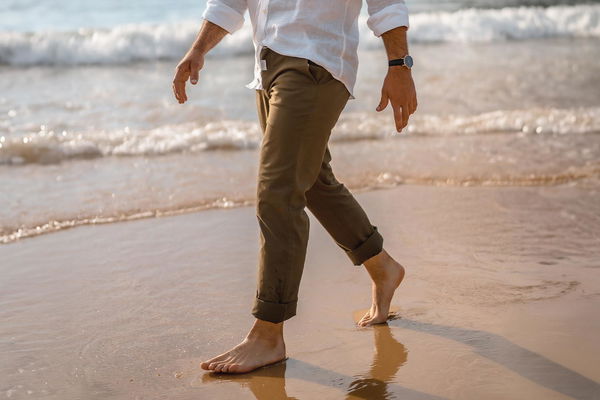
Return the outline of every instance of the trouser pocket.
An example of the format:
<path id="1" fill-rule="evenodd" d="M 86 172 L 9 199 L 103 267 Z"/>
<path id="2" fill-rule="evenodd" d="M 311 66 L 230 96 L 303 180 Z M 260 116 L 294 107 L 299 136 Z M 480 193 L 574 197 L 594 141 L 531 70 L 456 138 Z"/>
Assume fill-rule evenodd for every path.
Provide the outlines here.
<path id="1" fill-rule="evenodd" d="M 330 79 L 334 79 L 327 69 L 323 67 L 309 59 L 306 60 L 307 71 L 311 76 L 313 78 L 314 82 L 318 84 L 323 83 Z"/>

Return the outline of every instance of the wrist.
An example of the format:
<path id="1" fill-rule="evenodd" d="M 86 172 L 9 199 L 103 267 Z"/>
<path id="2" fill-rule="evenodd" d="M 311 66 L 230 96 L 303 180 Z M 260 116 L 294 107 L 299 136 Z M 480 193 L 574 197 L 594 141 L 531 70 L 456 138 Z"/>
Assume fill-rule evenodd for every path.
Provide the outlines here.
<path id="1" fill-rule="evenodd" d="M 388 67 L 392 68 L 393 67 L 400 69 L 410 70 L 413 66 L 413 57 L 407 54 L 404 57 L 388 60 Z"/>
<path id="2" fill-rule="evenodd" d="M 195 55 L 204 56 L 208 51 L 208 50 L 205 43 L 199 42 L 201 43 L 194 43 L 190 49 L 190 53 L 194 53 Z"/>
<path id="3" fill-rule="evenodd" d="M 392 67 L 388 67 L 387 75 L 388 74 L 394 76 L 400 76 L 405 77 L 412 76 L 411 71 L 412 70 L 403 67 L 399 67 L 396 66 Z"/>
<path id="4" fill-rule="evenodd" d="M 197 50 L 191 49 L 188 53 L 188 57 L 195 59 L 204 59 L 206 55 L 205 53 Z"/>

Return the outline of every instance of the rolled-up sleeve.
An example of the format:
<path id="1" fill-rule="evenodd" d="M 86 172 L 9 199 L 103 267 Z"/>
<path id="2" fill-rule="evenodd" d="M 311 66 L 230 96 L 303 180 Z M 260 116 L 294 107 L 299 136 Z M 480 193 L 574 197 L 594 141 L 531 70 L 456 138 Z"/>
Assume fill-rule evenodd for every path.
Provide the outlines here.
<path id="1" fill-rule="evenodd" d="M 229 32 L 230 34 L 236 31 L 242 27 L 244 22 L 244 14 L 247 8 L 247 0 L 208 0 L 204 11 L 201 17 L 221 27 Z"/>
<path id="2" fill-rule="evenodd" d="M 367 0 L 368 14 L 367 25 L 377 37 L 389 30 L 401 26 L 409 27 L 409 18 L 408 9 L 404 1 L 405 0 Z"/>

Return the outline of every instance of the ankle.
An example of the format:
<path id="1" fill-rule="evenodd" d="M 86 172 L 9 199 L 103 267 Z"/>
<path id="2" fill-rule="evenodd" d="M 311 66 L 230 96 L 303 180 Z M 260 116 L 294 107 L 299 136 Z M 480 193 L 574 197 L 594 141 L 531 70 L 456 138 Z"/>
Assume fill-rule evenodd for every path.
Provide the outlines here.
<path id="1" fill-rule="evenodd" d="M 381 252 L 365 261 L 363 264 L 369 273 L 369 274 L 374 275 L 372 274 L 379 275 L 385 272 L 386 267 L 393 261 L 392 257 L 383 249 Z"/>
<path id="2" fill-rule="evenodd" d="M 250 339 L 258 339 L 274 341 L 278 341 L 283 339 L 283 322 L 279 323 L 274 323 L 264 320 L 256 319 L 256 320 L 250 331 L 247 336 Z"/>

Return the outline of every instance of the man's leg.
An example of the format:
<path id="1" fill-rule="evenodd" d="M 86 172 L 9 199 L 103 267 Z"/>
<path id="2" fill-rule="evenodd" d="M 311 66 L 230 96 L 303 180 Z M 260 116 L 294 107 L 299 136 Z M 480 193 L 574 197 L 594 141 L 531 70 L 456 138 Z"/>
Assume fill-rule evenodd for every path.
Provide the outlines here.
<path id="1" fill-rule="evenodd" d="M 370 309 L 357 324 L 365 326 L 387 321 L 392 298 L 396 289 L 403 280 L 405 273 L 404 267 L 392 258 L 383 248 L 383 238 L 376 226 L 372 225 L 366 213 L 345 185 L 337 180 L 330 165 L 331 155 L 328 147 L 323 158 L 321 169 L 318 178 L 306 194 L 308 208 L 328 232 L 340 248 L 344 250 L 352 263 L 357 266 L 364 264 L 372 280 L 372 304 Z"/>
<path id="2" fill-rule="evenodd" d="M 372 225 L 364 210 L 344 184 L 338 181 L 333 172 L 330 164 L 331 154 L 327 146 L 318 178 L 306 194 L 308 208 L 328 232 L 337 244 L 347 255 L 352 263 L 358 267 L 370 258 L 380 253 L 383 249 L 383 238 L 376 226 Z"/>
<path id="3" fill-rule="evenodd" d="M 285 346 L 283 342 L 283 321 L 295 316 L 299 285 L 304 265 L 309 229 L 309 219 L 306 213 L 306 192 L 312 187 L 320 172 L 330 133 L 350 95 L 342 83 L 334 79 L 323 69 L 310 69 L 306 59 L 284 56 L 268 49 L 264 55 L 268 68 L 262 75 L 265 90 L 257 92 L 257 104 L 263 132 L 260 155 L 256 210 L 260 228 L 260 246 L 257 288 L 252 313 L 257 319 L 251 331 L 241 344 L 231 350 L 203 363 L 201 367 L 219 372 L 246 372 L 266 364 L 285 358 Z"/>
<path id="4" fill-rule="evenodd" d="M 334 79 L 324 69 L 317 71 L 310 67 L 306 59 L 283 56 L 270 50 L 265 57 L 268 68 L 264 77 L 266 88 L 261 97 L 268 107 L 261 149 L 257 194 L 257 216 L 259 223 L 261 240 L 257 291 L 252 314 L 257 318 L 277 323 L 295 316 L 299 287 L 304 265 L 309 232 L 309 219 L 305 209 L 307 203 L 306 194 L 318 177 L 331 132 L 350 95 L 341 82 Z"/>

